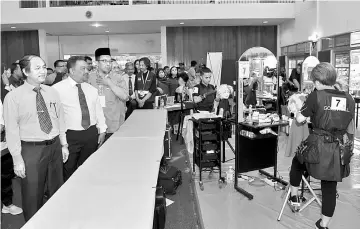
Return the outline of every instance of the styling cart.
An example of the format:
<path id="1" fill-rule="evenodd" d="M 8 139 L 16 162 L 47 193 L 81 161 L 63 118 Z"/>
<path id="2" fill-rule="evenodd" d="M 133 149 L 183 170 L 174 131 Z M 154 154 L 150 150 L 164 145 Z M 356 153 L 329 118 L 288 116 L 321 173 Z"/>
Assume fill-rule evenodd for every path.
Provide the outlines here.
<path id="1" fill-rule="evenodd" d="M 199 169 L 199 185 L 201 190 L 204 190 L 202 179 L 202 172 L 207 171 L 209 172 L 209 178 L 211 178 L 214 171 L 218 172 L 219 176 L 219 187 L 221 188 L 225 178 L 221 176 L 221 147 L 222 125 L 222 117 L 217 117 L 215 118 L 208 118 L 192 119 L 192 120 L 194 126 L 193 131 L 194 142 L 193 165 L 193 176 L 195 177 L 196 172 L 195 165 L 197 165 Z"/>

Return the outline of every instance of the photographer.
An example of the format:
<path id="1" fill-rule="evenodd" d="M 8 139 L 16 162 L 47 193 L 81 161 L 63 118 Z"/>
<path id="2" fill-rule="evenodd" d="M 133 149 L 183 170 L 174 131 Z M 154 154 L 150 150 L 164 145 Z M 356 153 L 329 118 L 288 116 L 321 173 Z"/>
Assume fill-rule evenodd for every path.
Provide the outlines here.
<path id="1" fill-rule="evenodd" d="M 334 213 L 336 204 L 336 192 L 337 182 L 341 182 L 343 178 L 349 176 L 350 170 L 350 161 L 353 148 L 354 130 L 354 117 L 355 103 L 352 97 L 348 93 L 337 90 L 334 86 L 337 76 L 335 68 L 330 63 L 320 63 L 312 70 L 310 78 L 314 82 L 316 89 L 309 95 L 300 111 L 295 114 L 297 122 L 304 123 L 308 117 L 310 117 L 314 130 L 307 139 L 307 148 L 301 153 L 297 152 L 297 155 L 293 158 L 290 174 L 291 195 L 289 199 L 289 204 L 295 207 L 301 206 L 298 195 L 298 189 L 305 170 L 309 175 L 321 181 L 322 201 L 322 216 L 316 223 L 316 228 L 321 229 L 326 229 Z M 348 146 L 344 148 L 343 145 Z"/>

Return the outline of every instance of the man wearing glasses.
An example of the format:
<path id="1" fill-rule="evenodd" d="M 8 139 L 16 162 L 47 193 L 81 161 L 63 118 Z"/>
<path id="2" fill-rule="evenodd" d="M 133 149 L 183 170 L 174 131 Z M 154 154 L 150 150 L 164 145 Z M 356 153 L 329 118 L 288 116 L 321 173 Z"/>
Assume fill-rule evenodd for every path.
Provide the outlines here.
<path id="1" fill-rule="evenodd" d="M 106 124 L 108 128 L 106 134 L 105 141 L 115 132 L 119 129 L 120 125 L 125 121 L 126 106 L 126 102 L 129 96 L 125 81 L 123 79 L 120 74 L 115 71 L 112 71 L 112 61 L 109 48 L 100 48 L 95 51 L 95 58 L 98 64 L 97 71 L 90 73 L 89 80 L 88 82 L 93 86 L 98 89 L 98 92 L 103 109 L 104 114 L 106 119 Z"/>

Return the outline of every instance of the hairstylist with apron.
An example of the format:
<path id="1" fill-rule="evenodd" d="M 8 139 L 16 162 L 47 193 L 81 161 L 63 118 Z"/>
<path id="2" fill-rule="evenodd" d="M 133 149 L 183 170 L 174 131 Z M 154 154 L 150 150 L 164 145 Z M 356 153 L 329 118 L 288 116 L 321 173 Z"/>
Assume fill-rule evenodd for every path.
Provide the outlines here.
<path id="1" fill-rule="evenodd" d="M 154 97 L 152 96 L 156 91 L 156 77 L 154 73 L 150 71 L 149 72 L 150 66 L 150 60 L 145 57 L 140 59 L 140 71 L 136 76 L 135 86 L 134 88 L 136 99 L 138 106 L 139 109 L 153 109 L 153 107 Z"/>
<path id="2" fill-rule="evenodd" d="M 352 97 L 348 93 L 337 90 L 334 86 L 337 78 L 337 74 L 335 69 L 330 63 L 320 63 L 311 71 L 311 78 L 315 85 L 316 90 L 311 93 L 306 100 L 300 112 L 295 115 L 296 119 L 299 123 L 305 122 L 307 117 L 310 117 L 314 130 L 307 139 L 307 145 L 309 150 L 305 150 L 302 154 L 298 154 L 293 158 L 290 174 L 291 196 L 289 201 L 292 206 L 300 207 L 300 203 L 297 193 L 304 171 L 308 171 L 309 175 L 321 181 L 322 200 L 321 219 L 318 220 L 315 225 L 317 229 L 327 229 L 330 221 L 335 211 L 337 182 L 341 182 L 343 178 L 349 176 L 350 172 L 350 161 L 353 148 L 354 130 L 355 132 L 354 119 L 355 103 Z M 349 146 L 343 147 L 344 144 Z"/>

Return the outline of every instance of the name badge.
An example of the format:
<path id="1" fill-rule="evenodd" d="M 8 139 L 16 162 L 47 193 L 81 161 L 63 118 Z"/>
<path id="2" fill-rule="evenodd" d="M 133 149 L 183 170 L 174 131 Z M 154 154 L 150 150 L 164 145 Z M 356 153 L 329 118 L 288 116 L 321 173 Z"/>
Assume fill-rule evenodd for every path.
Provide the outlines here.
<path id="1" fill-rule="evenodd" d="M 193 90 L 193 92 L 194 94 L 199 93 L 198 87 L 194 87 Z"/>
<path id="2" fill-rule="evenodd" d="M 105 96 L 99 96 L 101 106 L 104 107 L 106 107 L 106 103 Z"/>
<path id="3" fill-rule="evenodd" d="M 331 110 L 346 111 L 346 107 L 347 103 L 346 98 L 338 97 L 332 97 L 331 102 Z"/>

